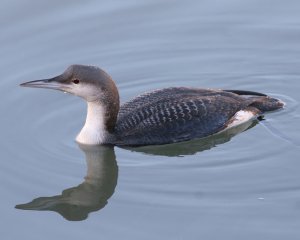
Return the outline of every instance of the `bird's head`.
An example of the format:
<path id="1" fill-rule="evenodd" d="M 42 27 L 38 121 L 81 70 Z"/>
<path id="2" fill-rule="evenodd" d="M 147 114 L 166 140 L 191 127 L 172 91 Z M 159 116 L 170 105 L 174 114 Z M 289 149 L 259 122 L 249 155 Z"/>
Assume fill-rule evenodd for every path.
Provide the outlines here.
<path id="1" fill-rule="evenodd" d="M 109 98 L 113 95 L 118 97 L 118 92 L 114 82 L 110 76 L 104 71 L 99 68 L 94 66 L 78 65 L 70 65 L 62 74 L 52 78 L 32 81 L 26 82 L 19 85 L 23 87 L 42 88 L 53 89 L 58 90 L 72 94 L 81 97 L 87 101 L 87 102 L 91 102 L 99 100 L 101 101 Z"/>

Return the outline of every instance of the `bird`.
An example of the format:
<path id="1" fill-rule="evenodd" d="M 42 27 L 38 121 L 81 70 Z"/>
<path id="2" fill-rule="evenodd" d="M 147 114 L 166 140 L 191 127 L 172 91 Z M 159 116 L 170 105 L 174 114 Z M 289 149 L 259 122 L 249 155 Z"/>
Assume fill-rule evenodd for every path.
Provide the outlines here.
<path id="1" fill-rule="evenodd" d="M 120 105 L 119 94 L 116 84 L 108 73 L 96 66 L 75 64 L 70 66 L 61 74 L 52 78 L 31 81 L 20 84 L 21 87 L 43 88 L 58 90 L 83 98 L 87 104 L 87 113 L 85 122 L 83 127 L 77 136 L 76 141 L 81 144 L 92 145 L 139 146 L 168 144 L 202 138 L 220 133 L 243 123 L 257 119 L 266 112 L 273 111 L 283 108 L 285 103 L 279 99 L 258 92 L 243 90 L 228 90 L 188 87 L 169 87 L 143 93 Z"/>

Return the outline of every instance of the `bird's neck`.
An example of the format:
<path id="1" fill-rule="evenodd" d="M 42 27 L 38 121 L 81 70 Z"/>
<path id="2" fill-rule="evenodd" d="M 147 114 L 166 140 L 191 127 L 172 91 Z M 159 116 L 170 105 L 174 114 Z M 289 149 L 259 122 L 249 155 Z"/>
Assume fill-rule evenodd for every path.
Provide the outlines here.
<path id="1" fill-rule="evenodd" d="M 109 120 L 107 116 L 111 115 L 106 111 L 110 110 L 105 106 L 99 102 L 95 101 L 96 102 L 88 102 L 87 105 L 87 113 L 86 120 L 84 126 L 78 135 L 76 139 L 77 142 L 84 144 L 94 145 L 106 143 L 111 134 L 110 133 L 107 125 L 107 121 Z"/>

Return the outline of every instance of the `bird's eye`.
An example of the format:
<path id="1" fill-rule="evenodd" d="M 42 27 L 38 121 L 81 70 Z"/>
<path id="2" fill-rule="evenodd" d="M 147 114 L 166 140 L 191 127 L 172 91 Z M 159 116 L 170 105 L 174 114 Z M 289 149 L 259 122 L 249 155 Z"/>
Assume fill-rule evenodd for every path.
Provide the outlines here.
<path id="1" fill-rule="evenodd" d="M 73 82 L 75 84 L 79 84 L 80 81 L 78 79 L 74 79 Z"/>

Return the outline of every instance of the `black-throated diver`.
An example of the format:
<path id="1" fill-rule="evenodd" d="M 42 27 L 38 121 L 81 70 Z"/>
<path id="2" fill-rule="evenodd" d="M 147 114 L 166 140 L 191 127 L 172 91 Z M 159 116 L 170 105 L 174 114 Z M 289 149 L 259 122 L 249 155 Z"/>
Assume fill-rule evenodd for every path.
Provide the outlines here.
<path id="1" fill-rule="evenodd" d="M 135 146 L 165 144 L 189 140 L 209 136 L 248 121 L 255 119 L 265 112 L 283 108 L 284 102 L 261 93 L 241 90 L 226 90 L 179 87 L 166 88 L 142 94 L 120 106 L 118 90 L 113 80 L 106 72 L 95 66 L 70 65 L 62 74 L 50 79 L 38 80 L 22 83 L 21 86 L 27 87 L 55 89 L 76 95 L 86 100 L 88 108 L 85 124 L 76 139 L 80 143 L 94 145 L 100 144 L 129 145 Z"/>

